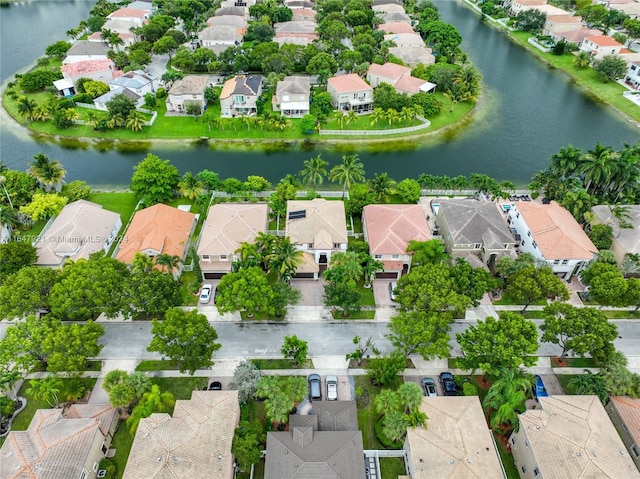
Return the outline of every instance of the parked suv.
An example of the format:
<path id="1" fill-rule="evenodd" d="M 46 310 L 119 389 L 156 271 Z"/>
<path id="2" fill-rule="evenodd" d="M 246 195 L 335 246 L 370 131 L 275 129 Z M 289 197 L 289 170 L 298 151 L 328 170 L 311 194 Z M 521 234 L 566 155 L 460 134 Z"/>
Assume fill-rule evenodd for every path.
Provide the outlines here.
<path id="1" fill-rule="evenodd" d="M 338 400 L 338 394 L 337 389 L 338 385 L 337 376 L 333 375 L 326 375 L 326 384 L 327 392 L 326 399 L 329 401 Z"/>
<path id="2" fill-rule="evenodd" d="M 309 392 L 309 400 L 322 400 L 321 391 L 321 377 L 317 374 L 312 374 L 308 376 Z"/>
<path id="3" fill-rule="evenodd" d="M 397 301 L 397 296 L 395 291 L 397 287 L 397 283 L 396 281 L 392 281 L 389 283 L 389 287 L 390 299 L 393 301 Z"/>
<path id="4" fill-rule="evenodd" d="M 457 386 L 454 379 L 453 375 L 449 372 L 442 372 L 440 375 L 440 382 L 445 396 L 457 396 L 459 395 Z"/>

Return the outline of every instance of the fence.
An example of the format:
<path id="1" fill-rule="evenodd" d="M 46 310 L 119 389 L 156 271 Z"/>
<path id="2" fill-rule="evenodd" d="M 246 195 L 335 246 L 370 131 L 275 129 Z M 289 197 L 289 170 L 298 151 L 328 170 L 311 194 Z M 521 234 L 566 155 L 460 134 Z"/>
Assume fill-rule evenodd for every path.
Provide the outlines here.
<path id="1" fill-rule="evenodd" d="M 155 121 L 157 117 L 158 113 L 155 111 L 149 110 L 142 108 L 136 108 L 136 111 L 143 113 L 153 115 L 149 121 L 144 122 L 144 126 L 151 126 Z M 77 101 L 76 106 L 94 110 L 100 110 L 93 104 L 89 104 L 78 102 Z M 76 124 L 82 125 L 87 124 L 85 120 L 78 119 L 73 122 Z M 99 111 L 104 111 L 103 109 Z"/>
<path id="2" fill-rule="evenodd" d="M 246 196 L 258 198 L 269 198 L 276 191 L 270 190 L 272 191 L 240 191 L 235 193 L 231 193 L 220 191 L 212 191 L 212 197 L 215 198 L 219 197 L 224 198 L 239 198 Z M 342 191 L 316 191 L 315 194 L 323 198 L 342 198 L 343 195 Z M 309 192 L 307 191 L 296 191 L 296 198 L 304 198 L 308 196 Z M 349 199 L 349 192 L 344 192 L 344 199 Z"/>
<path id="3" fill-rule="evenodd" d="M 424 122 L 420 125 L 395 129 L 379 130 L 319 130 L 319 135 L 330 135 L 359 136 L 381 136 L 406 133 L 422 130 L 428 128 L 430 125 L 430 121 L 422 117 L 417 116 L 418 119 Z"/>
<path id="4" fill-rule="evenodd" d="M 478 190 L 460 189 L 421 189 L 421 196 L 474 196 L 478 194 Z M 513 195 L 529 195 L 531 192 L 528 190 L 514 190 Z"/>

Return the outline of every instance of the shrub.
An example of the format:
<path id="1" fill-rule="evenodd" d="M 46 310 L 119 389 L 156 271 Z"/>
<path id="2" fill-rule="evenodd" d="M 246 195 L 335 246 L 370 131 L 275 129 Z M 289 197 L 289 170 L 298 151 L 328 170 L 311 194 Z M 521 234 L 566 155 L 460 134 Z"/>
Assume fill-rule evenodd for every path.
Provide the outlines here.
<path id="1" fill-rule="evenodd" d="M 478 389 L 476 385 L 470 382 L 465 382 L 463 385 L 462 389 L 464 397 L 465 396 L 477 396 L 478 394 Z"/>
<path id="2" fill-rule="evenodd" d="M 395 442 L 391 440 L 384 434 L 383 430 L 384 426 L 383 424 L 384 416 L 381 416 L 376 422 L 374 427 L 375 429 L 376 437 L 378 441 L 384 448 L 389 449 L 401 449 L 404 445 L 400 442 Z"/>

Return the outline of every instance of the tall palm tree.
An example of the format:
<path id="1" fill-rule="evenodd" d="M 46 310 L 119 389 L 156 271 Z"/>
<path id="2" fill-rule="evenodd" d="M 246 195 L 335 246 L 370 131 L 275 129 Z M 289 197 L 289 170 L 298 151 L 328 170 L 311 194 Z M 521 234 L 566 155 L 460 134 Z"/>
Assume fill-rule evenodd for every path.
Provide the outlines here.
<path id="1" fill-rule="evenodd" d="M 7 226 L 11 230 L 17 227 L 21 224 L 20 217 L 18 213 L 15 209 L 3 207 L 0 206 L 0 228 L 3 226 Z"/>
<path id="2" fill-rule="evenodd" d="M 155 264 L 160 265 L 162 269 L 162 271 L 171 274 L 178 268 L 181 262 L 181 258 L 176 255 L 165 254 L 161 254 L 155 257 Z"/>
<path id="3" fill-rule="evenodd" d="M 140 111 L 133 110 L 128 114 L 126 122 L 126 127 L 131 130 L 135 132 L 142 130 L 146 121 L 144 116 Z"/>
<path id="4" fill-rule="evenodd" d="M 10 207 L 13 211 L 13 204 L 10 196 L 6 187 L 6 178 L 4 175 L 0 175 L 0 185 L 2 185 L 5 194 Z M 3 172 L 2 171 L 1 167 L 5 165 L 4 164 L 0 164 L 0 172 Z"/>
<path id="5" fill-rule="evenodd" d="M 178 184 L 179 192 L 180 190 L 181 195 L 192 200 L 194 200 L 204 193 L 205 190 L 204 185 L 198 178 L 189 171 L 184 174 L 182 179 Z"/>
<path id="6" fill-rule="evenodd" d="M 407 123 L 411 121 L 415 115 L 414 109 L 411 107 L 406 107 L 405 105 L 399 113 L 399 116 L 405 127 L 407 126 Z"/>
<path id="7" fill-rule="evenodd" d="M 277 237 L 273 235 L 268 233 L 260 232 L 255 236 L 254 242 L 258 256 L 260 262 L 263 270 L 268 271 L 268 258 L 274 251 L 277 239 Z"/>
<path id="8" fill-rule="evenodd" d="M 379 175 L 376 173 L 373 179 L 369 180 L 369 185 L 374 194 L 376 202 L 380 202 L 386 199 L 391 193 L 391 191 L 395 184 L 394 180 L 388 177 L 388 174 L 385 172 Z"/>
<path id="9" fill-rule="evenodd" d="M 584 218 L 584 214 L 595 204 L 595 198 L 588 193 L 583 188 L 576 191 L 568 191 L 560 203 L 560 204 L 570 212 L 579 223 Z"/>
<path id="10" fill-rule="evenodd" d="M 581 148 L 576 148 L 570 144 L 566 147 L 561 148 L 558 152 L 551 156 L 551 162 L 550 169 L 554 174 L 564 178 L 569 178 L 574 176 L 578 173 L 580 165 L 582 161 L 583 152 Z"/>
<path id="11" fill-rule="evenodd" d="M 375 276 L 377 272 L 384 272 L 384 266 L 382 262 L 375 259 L 370 255 L 366 253 L 361 253 L 361 262 L 364 279 L 364 287 L 368 288 L 371 286 L 371 282 Z"/>
<path id="12" fill-rule="evenodd" d="M 353 182 L 360 182 L 364 180 L 365 176 L 364 171 L 364 167 L 357 154 L 352 154 L 348 155 L 343 155 L 341 164 L 334 166 L 329 173 L 329 177 L 331 181 L 342 183 L 343 186 L 342 195 L 343 200 L 345 193 L 350 187 Z"/>
<path id="13" fill-rule="evenodd" d="M 482 79 L 482 75 L 480 73 L 476 68 L 471 65 L 465 65 L 455 73 L 453 82 L 464 87 L 470 93 L 475 96 L 479 90 L 479 87 Z"/>
<path id="14" fill-rule="evenodd" d="M 394 123 L 400 121 L 400 115 L 397 110 L 393 108 L 388 108 L 385 116 L 388 123 L 389 127 Z"/>
<path id="15" fill-rule="evenodd" d="M 347 113 L 345 121 L 347 126 L 358 119 L 358 115 L 356 111 L 352 109 Z"/>
<path id="16" fill-rule="evenodd" d="M 313 190 L 316 191 L 317 184 L 322 184 L 325 176 L 327 176 L 327 170 L 328 162 L 322 159 L 320 154 L 315 157 L 304 161 L 304 167 L 299 173 L 304 183 L 313 185 Z"/>
<path id="17" fill-rule="evenodd" d="M 152 258 L 145 254 L 140 252 L 136 252 L 131 262 L 131 268 L 134 273 L 148 273 L 153 270 L 154 262 Z"/>
<path id="18" fill-rule="evenodd" d="M 23 96 L 23 97 L 18 98 L 17 102 L 17 106 L 18 112 L 30 121 L 33 120 L 33 116 L 34 112 L 38 105 L 35 101 Z"/>
<path id="19" fill-rule="evenodd" d="M 573 63 L 576 68 L 581 69 L 587 68 L 591 63 L 592 58 L 590 52 L 582 51 L 574 58 Z"/>
<path id="20" fill-rule="evenodd" d="M 584 155 L 582 163 L 580 167 L 580 171 L 584 176 L 586 183 L 586 191 L 592 195 L 596 196 L 600 193 L 609 189 L 611 180 L 613 176 L 613 168 L 616 154 L 611 147 L 606 147 L 597 142 L 595 148 L 589 151 Z"/>
<path id="21" fill-rule="evenodd" d="M 0 376 L 0 391 L 6 392 L 7 396 L 13 399 L 16 399 L 17 395 L 15 388 L 17 383 L 23 378 L 22 374 L 16 369 L 10 371 L 4 371 Z"/>
<path id="22" fill-rule="evenodd" d="M 518 414 L 523 412 L 527 393 L 532 387 L 535 380 L 532 374 L 527 373 L 520 369 L 511 369 L 501 368 L 499 374 L 498 378 L 494 380 L 483 402 L 484 406 L 494 411 L 490 417 L 490 424 L 493 429 L 497 431 L 503 431 L 502 426 L 506 426 L 510 429 L 513 427 L 517 432 L 519 424 Z"/>
<path id="23" fill-rule="evenodd" d="M 233 272 L 239 271 L 240 269 L 252 267 L 261 265 L 259 256 L 257 248 L 254 243 L 243 242 L 240 246 L 235 252 L 237 254 L 239 259 L 233 262 L 232 267 Z"/>
<path id="24" fill-rule="evenodd" d="M 66 172 L 58 160 L 50 160 L 47 155 L 40 153 L 33 156 L 34 160 L 29 165 L 27 173 L 34 177 L 41 184 L 45 190 L 49 191 L 63 182 Z"/>
<path id="25" fill-rule="evenodd" d="M 378 123 L 386 118 L 386 113 L 383 109 L 378 107 L 379 108 L 374 108 L 371 114 L 370 115 L 371 121 L 370 125 L 372 126 L 374 125 L 378 125 Z"/>
<path id="26" fill-rule="evenodd" d="M 278 281 L 284 282 L 288 283 L 295 274 L 298 266 L 302 261 L 302 251 L 298 250 L 294 244 L 292 244 L 289 237 L 281 237 L 276 241 L 273 253 L 267 257 L 269 271 L 276 273 Z"/>

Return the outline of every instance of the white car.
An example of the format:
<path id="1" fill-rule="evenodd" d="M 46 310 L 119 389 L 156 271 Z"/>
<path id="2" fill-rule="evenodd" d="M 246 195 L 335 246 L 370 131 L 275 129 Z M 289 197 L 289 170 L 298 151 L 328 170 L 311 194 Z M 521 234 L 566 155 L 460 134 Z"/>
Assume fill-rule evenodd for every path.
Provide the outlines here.
<path id="1" fill-rule="evenodd" d="M 209 302 L 210 300 L 213 287 L 211 284 L 204 284 L 201 291 L 200 298 L 200 302 L 201 304 L 205 304 Z"/>
<path id="2" fill-rule="evenodd" d="M 338 385 L 337 377 L 334 375 L 327 375 L 326 378 L 327 396 L 326 394 L 327 400 L 338 400 L 337 384 Z"/>

